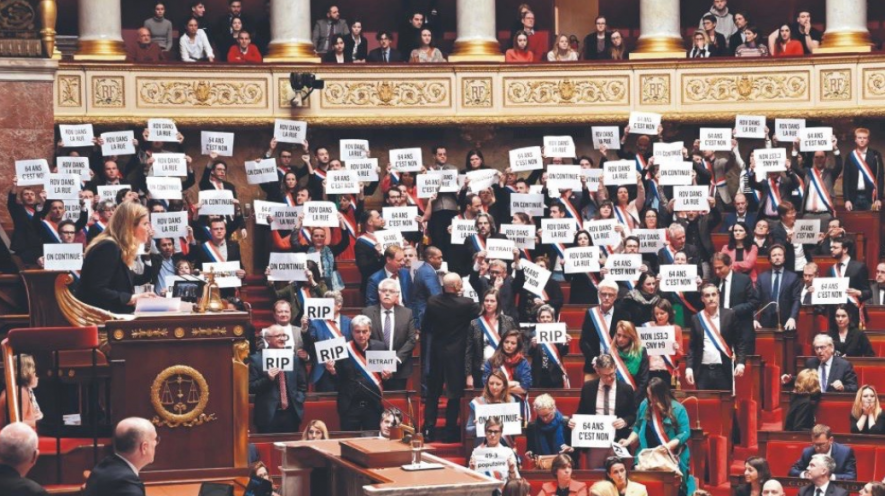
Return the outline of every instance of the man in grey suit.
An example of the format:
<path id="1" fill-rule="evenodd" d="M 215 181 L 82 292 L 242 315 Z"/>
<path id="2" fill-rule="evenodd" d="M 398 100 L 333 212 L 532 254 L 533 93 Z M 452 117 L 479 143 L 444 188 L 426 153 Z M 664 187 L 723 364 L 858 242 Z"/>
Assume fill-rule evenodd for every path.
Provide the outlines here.
<path id="1" fill-rule="evenodd" d="M 397 371 L 387 380 L 383 384 L 385 390 L 405 390 L 408 379 L 412 372 L 412 354 L 416 344 L 417 335 L 411 310 L 403 306 L 397 304 L 400 300 L 400 286 L 398 281 L 389 278 L 383 280 L 379 285 L 379 304 L 364 308 L 361 313 L 369 318 L 372 323 L 372 332 L 371 339 L 384 343 L 384 349 L 396 351 L 397 357 Z"/>
<path id="2" fill-rule="evenodd" d="M 885 263 L 879 263 L 876 268 L 876 277 L 875 282 L 870 285 L 871 293 L 871 297 L 865 301 L 866 304 L 879 305 L 885 305 Z"/>
<path id="3" fill-rule="evenodd" d="M 346 20 L 340 18 L 340 12 L 338 6 L 332 5 L 328 10 L 325 19 L 317 20 L 313 28 L 312 35 L 312 40 L 317 54 L 322 55 L 326 53 L 330 47 L 330 40 L 333 36 L 338 35 L 345 36 L 349 34 L 349 29 Z"/>
<path id="4" fill-rule="evenodd" d="M 799 492 L 799 496 L 849 496 L 849 493 L 844 488 L 834 485 L 831 479 L 831 475 L 835 472 L 836 466 L 836 462 L 831 456 L 824 454 L 813 455 L 806 471 L 806 476 L 812 483 L 811 485 L 801 488 Z"/>

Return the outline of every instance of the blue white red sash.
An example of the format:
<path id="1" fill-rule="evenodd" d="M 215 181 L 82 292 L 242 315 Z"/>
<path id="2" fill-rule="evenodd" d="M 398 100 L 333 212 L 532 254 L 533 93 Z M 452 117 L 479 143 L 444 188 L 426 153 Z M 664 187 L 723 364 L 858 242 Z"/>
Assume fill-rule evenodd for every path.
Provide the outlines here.
<path id="1" fill-rule="evenodd" d="M 358 241 L 374 249 L 376 246 L 377 240 L 374 234 L 370 233 L 365 233 L 358 237 Z"/>
<path id="2" fill-rule="evenodd" d="M 338 328 L 337 324 L 332 320 L 314 320 L 318 328 L 326 337 L 320 340 L 332 339 L 339 338 L 344 336 Z"/>
<path id="3" fill-rule="evenodd" d="M 358 349 L 355 341 L 351 341 L 346 344 L 349 346 L 349 356 L 358 370 L 371 382 L 375 385 L 379 393 L 383 393 L 383 388 L 381 376 L 379 373 L 369 371 L 366 358 Z"/>
<path id="4" fill-rule="evenodd" d="M 566 212 L 567 217 L 574 219 L 577 223 L 578 229 L 582 229 L 582 217 L 569 200 L 568 200 L 564 194 L 560 200 L 560 201 Z"/>
<path id="5" fill-rule="evenodd" d="M 509 190 L 513 193 L 516 193 L 517 191 L 517 189 L 512 185 L 505 185 L 505 188 Z"/>
<path id="6" fill-rule="evenodd" d="M 570 384 L 569 377 L 558 350 L 555 343 L 545 343 L 541 343 L 541 348 L 550 360 L 562 371 L 563 375 L 564 386 L 566 389 L 570 389 Z"/>
<path id="7" fill-rule="evenodd" d="M 294 198 L 291 193 L 287 193 L 284 197 L 284 200 L 287 206 L 296 206 L 297 204 Z"/>
<path id="8" fill-rule="evenodd" d="M 23 206 L 23 208 L 29 218 L 33 218 L 36 212 L 35 208 L 27 206 Z"/>
<path id="9" fill-rule="evenodd" d="M 877 183 L 875 175 L 862 156 L 859 151 L 855 149 L 852 153 L 851 156 L 855 165 L 858 169 L 860 174 L 864 177 L 865 182 L 871 189 L 873 193 L 872 198 L 873 196 L 874 201 L 877 197 Z"/>
<path id="10" fill-rule="evenodd" d="M 530 250 L 526 248 L 522 248 L 519 252 L 520 259 L 531 261 L 532 259 L 531 255 Z"/>
<path id="11" fill-rule="evenodd" d="M 496 349 L 498 348 L 501 338 L 497 331 L 496 326 L 492 326 L 486 319 L 483 315 L 478 318 L 479 323 L 484 335 L 492 347 Z"/>
<path id="12" fill-rule="evenodd" d="M 99 233 L 103 232 L 106 228 L 106 225 L 102 222 L 100 220 L 98 221 L 97 221 L 93 224 L 97 227 L 98 233 Z"/>
<path id="13" fill-rule="evenodd" d="M 306 245 L 312 243 L 312 236 L 310 230 L 306 228 L 301 228 L 299 232 L 299 236 L 301 244 Z"/>
<path id="14" fill-rule="evenodd" d="M 821 202 L 828 211 L 834 212 L 832 200 L 827 190 L 824 182 L 819 172 L 816 168 L 812 167 L 809 179 L 811 188 L 809 188 L 811 192 L 813 201 L 814 203 Z"/>
<path id="15" fill-rule="evenodd" d="M 645 158 L 641 155 L 639 154 L 635 154 L 635 161 L 636 169 L 638 172 L 642 172 L 643 170 L 647 168 L 647 162 Z"/>
<path id="16" fill-rule="evenodd" d="M 418 198 L 415 189 L 407 191 L 406 197 L 409 204 L 413 205 L 418 207 L 419 212 L 423 213 L 425 209 L 425 203 L 424 199 Z"/>
<path id="17" fill-rule="evenodd" d="M 222 256 L 216 245 L 210 241 L 208 241 L 203 243 L 202 247 L 205 254 L 215 263 L 226 262 L 226 258 Z"/>
<path id="18" fill-rule="evenodd" d="M 306 301 L 312 297 L 309 291 L 309 289 L 304 286 L 300 286 L 296 292 L 296 295 L 303 310 L 305 307 Z"/>
<path id="19" fill-rule="evenodd" d="M 560 243 L 554 243 L 553 246 L 556 253 L 558 262 L 554 268 L 554 271 L 560 271 L 564 265 L 566 258 L 565 254 L 566 248 L 564 244 Z"/>
<path id="20" fill-rule="evenodd" d="M 189 255 L 190 251 L 190 245 L 185 237 L 180 237 L 179 241 L 180 245 L 180 252 L 184 255 Z"/>
<path id="21" fill-rule="evenodd" d="M 619 223 L 625 227 L 628 234 L 631 232 L 635 225 L 635 220 L 629 212 L 624 207 L 618 206 L 614 206 L 614 212 Z"/>
<path id="22" fill-rule="evenodd" d="M 400 177 L 398 172 L 394 171 L 390 171 L 389 173 L 390 179 L 390 183 L 393 185 L 398 185 L 400 182 Z"/>
<path id="23" fill-rule="evenodd" d="M 477 252 L 486 250 L 486 242 L 478 234 L 474 234 L 470 236 L 471 242 Z"/>
<path id="24" fill-rule="evenodd" d="M 730 359 L 734 359 L 731 349 L 720 333 L 719 330 L 705 312 L 700 312 L 697 315 L 706 335 L 720 353 L 725 354 Z"/>
<path id="25" fill-rule="evenodd" d="M 769 188 L 769 194 L 768 196 L 771 210 L 776 212 L 778 207 L 781 202 L 781 195 L 777 181 L 777 179 L 773 178 L 768 178 Z"/>
<path id="26" fill-rule="evenodd" d="M 41 223 L 43 227 L 48 233 L 53 240 L 54 238 L 54 243 L 63 243 L 57 231 L 57 224 L 51 221 L 46 219 L 42 219 Z"/>
<path id="27" fill-rule="evenodd" d="M 685 307 L 692 312 L 696 314 L 698 311 L 687 299 L 687 298 L 684 293 L 685 292 L 675 292 L 675 293 Z"/>
<path id="28" fill-rule="evenodd" d="M 797 175 L 795 175 L 796 181 L 798 181 L 798 188 L 796 188 L 797 194 L 800 200 L 804 200 L 805 191 L 804 193 L 805 188 L 805 184 L 802 178 Z"/>
<path id="29" fill-rule="evenodd" d="M 314 169 L 314 174 L 320 178 L 321 180 L 325 180 L 327 175 L 327 172 L 322 169 L 318 167 Z"/>
<path id="30" fill-rule="evenodd" d="M 670 440 L 666 433 L 661 413 L 657 409 L 655 406 L 649 403 L 648 408 L 652 408 L 652 419 L 651 426 L 655 435 L 658 439 L 661 445 L 666 447 Z"/>
<path id="31" fill-rule="evenodd" d="M 351 219 L 348 215 L 344 214 L 342 217 L 344 225 L 347 230 L 352 238 L 356 238 L 357 234 L 356 227 Z"/>
<path id="32" fill-rule="evenodd" d="M 673 264 L 675 261 L 675 255 L 677 252 L 669 245 L 665 245 L 662 251 L 665 258 L 669 264 Z"/>
<path id="33" fill-rule="evenodd" d="M 207 238 L 211 238 L 211 231 L 210 227 L 206 224 L 200 226 L 204 231 Z"/>
<path id="34" fill-rule="evenodd" d="M 607 353 L 611 355 L 615 364 L 617 373 L 620 379 L 632 386 L 635 392 L 637 387 L 633 378 L 612 342 L 609 329 L 606 325 L 604 317 L 598 306 L 587 309 L 600 343 L 600 348 L 602 352 Z"/>

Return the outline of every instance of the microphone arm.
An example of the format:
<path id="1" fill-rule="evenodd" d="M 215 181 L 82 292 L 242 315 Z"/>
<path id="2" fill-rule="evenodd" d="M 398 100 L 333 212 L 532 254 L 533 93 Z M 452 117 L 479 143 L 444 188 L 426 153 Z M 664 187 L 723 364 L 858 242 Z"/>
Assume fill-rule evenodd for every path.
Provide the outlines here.
<path id="1" fill-rule="evenodd" d="M 761 313 L 771 305 L 775 305 L 776 309 L 777 326 L 777 330 L 782 333 L 783 329 L 781 322 L 781 318 L 779 310 L 779 303 L 776 299 L 768 303 L 758 310 L 753 316 L 758 317 Z"/>
<path id="2" fill-rule="evenodd" d="M 405 418 L 407 419 L 410 424 L 406 424 L 399 426 L 405 431 L 411 435 L 414 435 L 415 431 L 414 424 L 415 426 L 414 418 L 384 398 L 383 395 L 379 394 L 374 390 L 370 388 L 354 377 L 352 380 L 362 388 L 381 401 L 383 405 L 392 410 L 397 411 Z"/>

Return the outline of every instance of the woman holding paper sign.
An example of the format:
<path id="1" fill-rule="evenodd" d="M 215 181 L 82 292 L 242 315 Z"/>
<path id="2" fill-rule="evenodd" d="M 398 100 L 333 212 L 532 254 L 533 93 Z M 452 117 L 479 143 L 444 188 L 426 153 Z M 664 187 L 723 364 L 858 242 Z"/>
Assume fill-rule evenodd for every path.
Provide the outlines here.
<path id="1" fill-rule="evenodd" d="M 525 282 L 525 272 L 520 268 L 521 260 L 515 260 L 514 267 L 517 273 L 513 285 L 514 291 L 520 293 L 520 300 L 519 317 L 521 322 L 529 322 L 534 315 L 536 308 L 541 305 L 550 305 L 558 314 L 562 307 L 564 302 L 564 296 L 559 282 L 550 277 L 547 281 L 542 291 L 543 295 L 539 295 L 524 288 Z M 544 270 L 550 270 L 550 258 L 545 255 L 541 255 L 534 258 L 534 263 Z"/>
<path id="2" fill-rule="evenodd" d="M 566 343 L 547 343 L 539 345 L 536 333 L 533 330 L 529 354 L 531 359 L 533 384 L 540 388 L 563 388 L 567 379 L 567 375 L 562 362 L 562 357 L 568 354 L 571 337 L 566 333 Z M 556 311 L 551 305 L 540 305 L 535 314 L 535 321 L 539 323 L 554 323 L 556 319 Z"/>
<path id="3" fill-rule="evenodd" d="M 485 383 L 491 375 L 492 371 L 499 370 L 505 373 L 510 383 L 510 393 L 520 396 L 525 396 L 532 385 L 531 367 L 522 352 L 523 348 L 522 332 L 516 329 L 511 329 L 503 334 L 499 346 L 488 360 L 483 364 L 482 375 L 483 383 Z"/>
<path id="4" fill-rule="evenodd" d="M 755 285 L 757 277 L 756 263 L 758 252 L 758 248 L 749 234 L 749 227 L 743 222 L 736 222 L 733 227 L 729 235 L 729 241 L 720 251 L 729 255 L 733 261 L 732 270 L 742 273 L 747 274 Z"/>
<path id="5" fill-rule="evenodd" d="M 598 295 L 596 285 L 601 279 L 597 273 L 583 272 L 584 273 L 566 274 L 564 276 L 566 280 L 571 286 L 569 304 L 576 304 L 589 305 L 598 303 Z M 580 230 L 575 233 L 573 247 L 588 247 L 592 245 L 591 237 L 588 231 L 584 230 Z"/>
<path id="6" fill-rule="evenodd" d="M 476 411 L 478 405 L 487 405 L 508 403 L 512 403 L 516 400 L 510 391 L 509 380 L 502 370 L 494 370 L 486 382 L 481 395 L 470 401 L 469 408 L 468 417 L 465 429 L 468 434 L 475 436 L 476 430 Z M 502 436 L 502 444 L 506 446 L 515 446 L 509 436 Z M 476 446 L 482 442 L 483 438 L 476 438 Z"/>
<path id="7" fill-rule="evenodd" d="M 152 298 L 158 296 L 152 292 L 134 294 L 134 287 L 149 282 L 151 272 L 147 271 L 141 274 L 134 274 L 132 270 L 136 259 L 145 244 L 151 239 L 152 233 L 147 208 L 135 202 L 124 202 L 117 207 L 106 229 L 91 242 L 86 248 L 80 282 L 76 295 L 82 302 L 116 313 L 132 313 L 137 301 L 142 298 Z"/>
<path id="8" fill-rule="evenodd" d="M 854 307 L 844 303 L 836 306 L 830 325 L 830 329 L 828 333 L 833 339 L 837 356 L 846 357 L 872 357 L 876 356 L 869 339 L 864 331 L 859 330 L 857 323 L 857 311 Z"/>
<path id="9" fill-rule="evenodd" d="M 482 377 L 483 363 L 492 357 L 495 351 L 500 345 L 501 337 L 512 330 L 518 330 L 518 326 L 511 317 L 503 313 L 503 308 L 500 304 L 500 290 L 496 288 L 491 288 L 483 295 L 483 314 L 471 322 L 470 331 L 467 341 L 465 356 L 465 365 L 466 387 L 472 389 L 483 384 Z"/>
<path id="10" fill-rule="evenodd" d="M 674 375 L 678 377 L 679 373 L 679 360 L 683 357 L 682 346 L 683 338 L 681 326 L 675 324 L 675 314 L 672 303 L 665 299 L 661 299 L 654 305 L 653 312 L 653 320 L 643 324 L 643 327 L 659 327 L 670 326 L 674 327 L 675 335 L 674 354 L 667 356 L 649 356 L 649 378 L 659 377 L 664 380 L 667 384 L 672 384 L 672 379 Z"/>

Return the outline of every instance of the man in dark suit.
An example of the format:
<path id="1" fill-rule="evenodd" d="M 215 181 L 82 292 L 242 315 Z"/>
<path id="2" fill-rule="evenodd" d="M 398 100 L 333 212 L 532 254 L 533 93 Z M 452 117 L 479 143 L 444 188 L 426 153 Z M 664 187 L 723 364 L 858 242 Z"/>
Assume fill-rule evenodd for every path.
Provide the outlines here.
<path id="1" fill-rule="evenodd" d="M 759 300 L 767 303 L 776 301 L 778 305 L 772 305 L 765 308 L 754 323 L 758 327 L 773 328 L 780 326 L 787 330 L 795 329 L 801 302 L 802 282 L 796 273 L 784 268 L 786 250 L 783 245 L 775 244 L 769 250 L 769 259 L 773 269 L 760 273 L 757 280 L 757 288 L 759 295 Z"/>
<path id="2" fill-rule="evenodd" d="M 361 293 L 365 294 L 367 281 L 372 275 L 383 268 L 384 264 L 384 259 L 381 245 L 374 236 L 374 231 L 384 229 L 385 222 L 380 212 L 374 209 L 363 212 L 359 220 L 362 228 L 362 235 L 355 241 L 355 252 L 356 264 L 361 276 L 361 284 L 360 289 Z"/>
<path id="3" fill-rule="evenodd" d="M 184 254 L 175 253 L 175 240 L 171 238 L 162 238 L 155 241 L 159 253 L 150 255 L 150 278 L 151 282 L 155 287 L 155 292 L 160 295 L 163 295 L 163 290 L 167 289 L 166 282 L 166 276 L 174 276 L 176 272 L 175 268 L 178 262 L 184 258 Z"/>
<path id="4" fill-rule="evenodd" d="M 858 388 L 857 376 L 852 364 L 848 360 L 834 356 L 835 350 L 833 338 L 827 334 L 817 334 L 813 341 L 813 349 L 816 356 L 808 359 L 805 365 L 806 369 L 814 369 L 818 371 L 823 392 L 856 392 Z M 791 375 L 785 374 L 781 376 L 782 383 L 787 384 L 794 379 Z"/>
<path id="5" fill-rule="evenodd" d="M 584 371 L 584 382 L 598 378 L 592 366 L 592 360 L 600 354 L 603 349 L 601 334 L 607 332 L 609 338 L 614 338 L 617 323 L 622 320 L 631 320 L 629 314 L 614 305 L 619 289 L 617 283 L 609 279 L 604 279 L 598 286 L 599 305 L 590 307 L 585 315 L 580 338 L 580 348 L 585 358 Z M 610 352 L 609 348 L 603 351 Z"/>
<path id="6" fill-rule="evenodd" d="M 737 222 L 743 222 L 752 230 L 755 225 L 756 219 L 756 212 L 749 212 L 749 204 L 746 196 L 742 193 L 735 194 L 733 204 L 735 211 L 726 213 L 720 226 L 719 233 L 728 233 Z"/>
<path id="7" fill-rule="evenodd" d="M 368 53 L 367 60 L 370 63 L 394 63 L 403 62 L 402 55 L 398 49 L 391 47 L 391 38 L 389 32 L 381 30 L 376 35 L 376 39 L 379 43 L 380 47 L 372 50 Z"/>
<path id="8" fill-rule="evenodd" d="M 617 419 L 614 425 L 616 429 L 616 439 L 622 439 L 628 437 L 636 417 L 636 411 L 638 407 L 635 402 L 633 388 L 627 383 L 617 378 L 617 371 L 613 357 L 608 353 L 603 353 L 596 359 L 594 367 L 598 378 L 585 382 L 582 388 L 577 414 L 596 415 L 615 415 Z M 570 419 L 569 428 L 575 428 L 574 421 Z M 604 394 L 608 393 L 609 397 L 598 398 L 599 394 Z"/>
<path id="9" fill-rule="evenodd" d="M 589 60 L 610 59 L 611 55 L 610 51 L 612 46 L 611 37 L 611 32 L 607 30 L 607 19 L 603 16 L 598 16 L 595 21 L 596 30 L 585 37 L 583 41 L 584 53 L 584 60 Z"/>
<path id="10" fill-rule="evenodd" d="M 737 330 L 740 334 L 740 340 L 745 347 L 746 354 L 754 354 L 755 346 L 754 313 L 759 305 L 759 298 L 755 286 L 748 275 L 736 272 L 731 269 L 732 260 L 728 254 L 720 252 L 715 254 L 712 259 L 712 269 L 716 277 L 714 282 L 719 290 L 719 302 L 722 308 L 732 310 L 737 318 Z"/>
<path id="11" fill-rule="evenodd" d="M 210 239 L 197 246 L 193 246 L 190 252 L 190 256 L 197 270 L 203 270 L 203 263 L 213 263 L 241 261 L 240 247 L 238 243 L 227 239 L 227 226 L 225 220 L 221 217 L 214 217 L 209 220 Z M 233 296 L 235 292 L 233 288 L 226 288 L 221 291 L 223 297 Z M 236 276 L 242 279 L 247 275 L 242 267 L 236 271 Z"/>
<path id="12" fill-rule="evenodd" d="M 138 475 L 141 469 L 154 461 L 155 453 L 159 440 L 155 427 L 146 419 L 131 417 L 118 422 L 114 434 L 114 454 L 106 457 L 94 467 L 85 485 L 84 496 L 145 496 L 145 488 Z"/>
<path id="13" fill-rule="evenodd" d="M 410 301 L 412 289 L 412 280 L 408 269 L 404 267 L 405 261 L 405 256 L 404 251 L 399 245 L 390 245 L 384 252 L 384 267 L 370 276 L 366 285 L 366 306 L 378 305 L 379 285 L 384 279 L 391 279 L 398 280 L 401 289 L 400 296 L 400 303 L 406 306 L 410 306 Z"/>
<path id="14" fill-rule="evenodd" d="M 871 297 L 866 300 L 865 303 L 875 305 L 885 305 L 885 263 L 879 263 L 876 268 L 876 281 L 870 285 L 871 293 Z"/>
<path id="15" fill-rule="evenodd" d="M 852 448 L 835 442 L 830 428 L 822 424 L 816 424 L 811 432 L 812 446 L 805 448 L 799 460 L 794 463 L 789 472 L 789 476 L 813 480 L 816 486 L 820 486 L 818 478 L 827 481 L 831 480 L 831 475 L 835 476 L 835 480 L 856 480 L 857 476 L 855 455 Z M 814 467 L 814 456 L 829 456 L 833 464 L 824 475 L 814 469 L 825 468 L 820 466 Z M 831 494 L 827 492 L 823 494 Z"/>
<path id="16" fill-rule="evenodd" d="M 373 430 L 379 427 L 383 410 L 381 398 L 383 391 L 382 381 L 388 380 L 392 374 L 388 372 L 379 373 L 369 372 L 360 365 L 366 363 L 366 350 L 386 350 L 382 342 L 370 339 L 372 332 L 371 320 L 364 315 L 358 315 L 352 319 L 352 340 L 348 344 L 348 357 L 336 362 L 330 361 L 325 363 L 325 368 L 334 378 L 338 388 L 337 407 L 342 430 L 349 431 Z"/>
<path id="17" fill-rule="evenodd" d="M 828 275 L 832 277 L 846 277 L 850 280 L 847 291 L 850 314 L 858 321 L 864 320 L 860 314 L 859 302 L 864 302 L 872 296 L 869 283 L 868 272 L 866 263 L 851 259 L 855 249 L 854 240 L 847 236 L 831 240 L 830 245 L 831 256 L 837 261 L 831 268 Z M 835 306 L 830 306 L 830 321 L 834 319 Z"/>
<path id="18" fill-rule="evenodd" d="M 506 315 L 510 317 L 516 322 L 520 322 L 519 313 L 516 304 L 518 289 L 522 285 L 517 283 L 515 278 L 511 277 L 507 265 L 506 261 L 494 259 L 489 262 L 488 277 L 480 277 L 478 270 L 472 270 L 470 274 L 469 282 L 481 299 L 490 289 L 497 288 L 499 292 L 499 302 L 500 310 Z M 515 255 L 515 260 L 519 260 L 518 255 Z M 475 263 L 473 269 L 478 269 Z M 519 279 L 520 275 L 516 277 Z"/>
<path id="19" fill-rule="evenodd" d="M 371 319 L 372 329 L 372 340 L 380 342 L 384 345 L 383 349 L 396 351 L 398 363 L 396 372 L 388 379 L 384 381 L 383 387 L 387 390 L 396 391 L 405 390 L 408 379 L 412 372 L 412 354 L 417 341 L 417 337 L 412 310 L 397 304 L 400 297 L 400 285 L 394 279 L 384 279 L 379 286 L 379 304 L 364 308 L 361 313 Z"/>
<path id="20" fill-rule="evenodd" d="M 421 324 L 428 300 L 431 297 L 441 293 L 442 289 L 437 271 L 441 269 L 443 260 L 443 254 L 441 250 L 433 246 L 429 246 L 424 251 L 424 263 L 415 273 L 413 281 L 413 294 L 411 300 L 411 307 L 414 315 L 415 327 L 421 330 Z"/>
<path id="21" fill-rule="evenodd" d="M 444 383 L 447 391 L 446 422 L 446 441 L 458 440 L 460 432 L 457 425 L 460 413 L 460 402 L 466 381 L 464 360 L 471 321 L 479 315 L 482 307 L 471 299 L 461 296 L 462 288 L 462 280 L 460 274 L 450 273 L 443 278 L 443 293 L 429 298 L 425 315 L 423 334 L 432 336 L 433 344 L 431 348 L 429 373 L 426 379 L 427 389 L 424 425 L 425 439 L 434 440 L 439 399 Z"/>
<path id="22" fill-rule="evenodd" d="M 686 381 L 691 385 L 697 384 L 697 390 L 731 390 L 733 386 L 732 374 L 736 377 L 742 376 L 745 368 L 746 355 L 745 342 L 739 329 L 735 312 L 726 308 L 721 308 L 719 289 L 713 284 L 708 283 L 701 287 L 701 293 L 704 309 L 691 319 L 691 340 L 686 359 Z"/>
<path id="23" fill-rule="evenodd" d="M 274 367 L 266 368 L 262 360 L 262 352 L 255 353 L 249 359 L 249 393 L 255 395 L 254 406 L 254 420 L 259 433 L 289 433 L 298 431 L 303 417 L 304 402 L 306 398 L 307 382 L 305 368 L 293 350 L 289 348 L 289 355 L 293 364 L 293 370 L 289 372 Z M 269 349 L 280 350 L 285 349 L 289 337 L 280 325 L 271 325 L 263 335 Z M 287 395 L 281 394 L 284 389 Z"/>
<path id="24" fill-rule="evenodd" d="M 843 173 L 843 197 L 846 209 L 850 211 L 860 211 L 877 210 L 881 208 L 883 193 L 883 182 L 885 182 L 885 165 L 881 154 L 876 150 L 869 148 L 870 131 L 865 128 L 859 128 L 855 130 L 855 148 L 849 155 Z"/>
<path id="25" fill-rule="evenodd" d="M 49 494 L 39 484 L 25 477 L 29 471 L 35 464 L 39 455 L 38 444 L 38 437 L 34 429 L 22 422 L 16 422 L 8 425 L 0 431 L 0 494 L 15 496 L 40 496 Z"/>
<path id="26" fill-rule="evenodd" d="M 316 362 L 315 343 L 321 341 L 343 336 L 347 342 L 352 339 L 352 322 L 351 318 L 340 313 L 343 306 L 343 297 L 339 291 L 327 291 L 322 297 L 335 299 L 335 304 L 333 318 L 328 320 L 313 319 L 308 322 L 305 315 L 302 320 L 302 329 L 307 325 L 308 333 L 303 336 L 305 340 L 304 345 L 308 352 L 312 361 Z M 313 363 L 309 379 L 315 392 L 336 392 L 336 384 L 331 375 L 320 363 Z"/>

